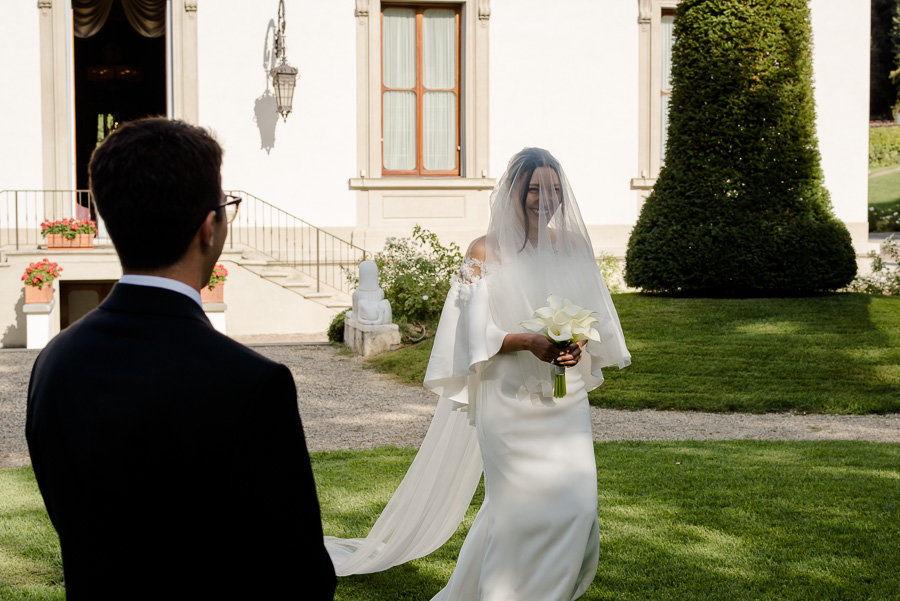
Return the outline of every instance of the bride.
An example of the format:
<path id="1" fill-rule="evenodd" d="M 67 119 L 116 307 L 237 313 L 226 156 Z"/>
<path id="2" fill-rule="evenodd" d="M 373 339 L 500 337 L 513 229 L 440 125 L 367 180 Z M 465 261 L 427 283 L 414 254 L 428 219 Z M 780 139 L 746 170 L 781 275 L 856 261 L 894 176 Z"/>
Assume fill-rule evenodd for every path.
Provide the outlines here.
<path id="1" fill-rule="evenodd" d="M 377 572 L 433 552 L 453 534 L 464 515 L 483 472 L 486 496 L 462 547 L 454 573 L 435 601 L 476 600 L 567 601 L 581 597 L 594 578 L 599 556 L 596 474 L 587 392 L 603 383 L 601 367 L 631 363 L 619 321 L 594 257 L 592 246 L 562 167 L 548 151 L 528 147 L 515 155 L 491 196 L 491 214 L 487 234 L 473 242 L 445 302 L 423 385 L 440 396 L 431 426 L 407 474 L 366 538 L 352 539 L 324 538 L 338 575 Z M 542 334 L 527 333 L 520 323 L 532 317 L 535 310 L 548 304 L 551 293 L 593 311 L 600 342 L 576 343 L 559 349 Z M 551 365 L 566 366 L 567 395 L 554 399 Z"/>

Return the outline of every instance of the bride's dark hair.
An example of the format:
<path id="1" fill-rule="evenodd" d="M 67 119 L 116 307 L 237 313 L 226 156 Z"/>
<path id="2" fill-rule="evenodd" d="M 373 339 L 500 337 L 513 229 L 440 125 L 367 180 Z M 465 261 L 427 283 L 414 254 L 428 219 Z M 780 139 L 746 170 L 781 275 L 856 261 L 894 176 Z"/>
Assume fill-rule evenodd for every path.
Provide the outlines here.
<path id="1" fill-rule="evenodd" d="M 522 247 L 518 250 L 521 252 L 528 243 L 529 217 L 526 205 L 529 186 L 535 169 L 539 167 L 549 167 L 553 169 L 562 182 L 559 162 L 546 150 L 534 147 L 527 147 L 511 158 L 507 169 L 508 173 L 515 174 L 515 181 L 518 188 L 512 192 L 518 196 L 524 219 L 524 227 L 525 237 Z M 560 198 L 560 206 L 564 209 L 564 198 Z M 559 194 L 564 195 L 562 188 Z"/>

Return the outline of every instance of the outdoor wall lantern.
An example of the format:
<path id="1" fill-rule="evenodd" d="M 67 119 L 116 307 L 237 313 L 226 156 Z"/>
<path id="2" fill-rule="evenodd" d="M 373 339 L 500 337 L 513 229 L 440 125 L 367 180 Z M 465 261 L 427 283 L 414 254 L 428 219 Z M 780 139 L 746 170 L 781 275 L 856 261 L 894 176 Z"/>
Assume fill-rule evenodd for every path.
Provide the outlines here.
<path id="1" fill-rule="evenodd" d="M 280 58 L 281 62 L 270 71 L 276 98 L 277 112 L 281 114 L 286 122 L 288 114 L 292 111 L 292 103 L 298 70 L 287 63 L 285 45 L 285 37 L 284 0 L 279 0 L 278 15 L 278 23 L 274 39 L 274 52 L 276 61 Z"/>

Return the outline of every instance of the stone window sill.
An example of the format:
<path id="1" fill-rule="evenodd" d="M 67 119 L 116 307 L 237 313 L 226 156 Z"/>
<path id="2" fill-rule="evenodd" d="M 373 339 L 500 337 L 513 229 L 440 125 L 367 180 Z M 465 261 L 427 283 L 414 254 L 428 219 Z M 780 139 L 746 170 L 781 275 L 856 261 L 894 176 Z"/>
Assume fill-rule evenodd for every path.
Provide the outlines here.
<path id="1" fill-rule="evenodd" d="M 350 190 L 483 190 L 493 189 L 496 184 L 496 180 L 492 178 L 426 177 L 412 177 L 355 178 L 350 178 L 347 183 Z"/>

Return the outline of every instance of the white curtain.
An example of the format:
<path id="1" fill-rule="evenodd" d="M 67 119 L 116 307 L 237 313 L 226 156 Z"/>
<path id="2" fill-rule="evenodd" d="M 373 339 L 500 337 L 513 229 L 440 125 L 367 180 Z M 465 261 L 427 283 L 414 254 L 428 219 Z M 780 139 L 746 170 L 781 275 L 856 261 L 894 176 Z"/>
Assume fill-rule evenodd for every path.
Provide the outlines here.
<path id="1" fill-rule="evenodd" d="M 383 11 L 383 83 L 386 88 L 411 90 L 416 86 L 415 13 L 412 9 L 388 8 Z M 416 96 L 414 91 L 401 91 L 387 90 L 383 97 L 383 143 L 384 167 L 389 170 L 412 170 L 416 168 Z"/>
<path id="2" fill-rule="evenodd" d="M 671 89 L 671 83 L 670 79 L 672 47 L 673 45 L 674 15 L 663 15 L 661 21 L 661 32 L 660 91 L 660 165 L 664 165 L 667 139 L 669 104 Z"/>
<path id="3" fill-rule="evenodd" d="M 454 88 L 456 84 L 456 34 L 455 11 L 442 9 L 430 9 L 423 12 L 423 65 L 424 75 L 423 82 L 426 90 L 423 100 L 423 156 L 425 170 L 451 170 L 456 168 L 457 123 L 456 96 L 455 92 L 439 91 L 429 91 Z"/>
<path id="4" fill-rule="evenodd" d="M 118 0 L 122 5 L 123 11 L 130 25 L 140 34 L 145 37 L 152 38 L 163 36 L 165 32 L 165 22 L 166 4 L 165 0 Z M 76 37 L 87 38 L 97 34 L 107 21 L 114 0 L 72 0 L 74 31 Z"/>

